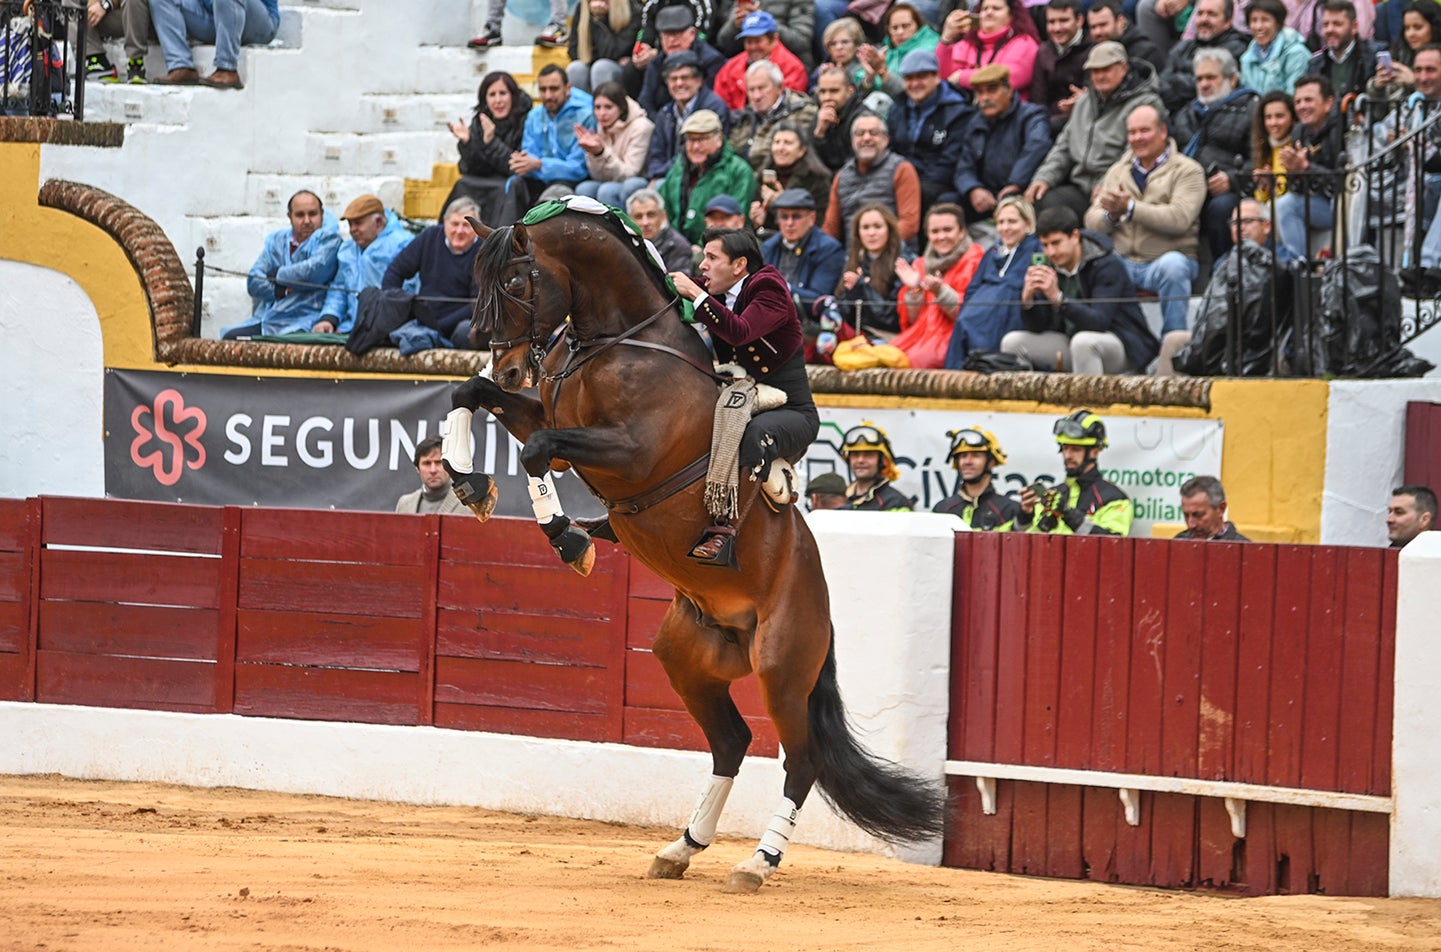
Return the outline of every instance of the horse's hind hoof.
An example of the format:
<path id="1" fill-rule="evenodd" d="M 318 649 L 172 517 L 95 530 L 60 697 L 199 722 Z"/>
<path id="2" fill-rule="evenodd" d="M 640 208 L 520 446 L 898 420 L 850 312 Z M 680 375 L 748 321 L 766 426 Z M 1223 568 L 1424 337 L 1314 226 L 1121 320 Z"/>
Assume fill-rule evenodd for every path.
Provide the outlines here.
<path id="1" fill-rule="evenodd" d="M 594 544 L 589 544 L 579 558 L 566 563 L 582 577 L 588 577 L 593 569 L 596 558 L 596 552 Z"/>
<path id="2" fill-rule="evenodd" d="M 760 875 L 752 871 L 736 869 L 731 872 L 722 890 L 726 894 L 754 894 L 759 890 L 764 881 Z"/>
<path id="3" fill-rule="evenodd" d="M 649 879 L 664 879 L 677 880 L 682 879 L 688 867 L 688 861 L 681 862 L 664 858 L 656 855 L 645 877 Z"/>

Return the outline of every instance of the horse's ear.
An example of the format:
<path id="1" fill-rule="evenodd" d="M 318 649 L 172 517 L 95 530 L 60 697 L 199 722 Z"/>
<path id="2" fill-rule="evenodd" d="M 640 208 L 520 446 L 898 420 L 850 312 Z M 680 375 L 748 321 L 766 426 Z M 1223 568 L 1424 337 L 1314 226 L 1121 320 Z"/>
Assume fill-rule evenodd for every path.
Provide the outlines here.
<path id="1" fill-rule="evenodd" d="M 528 236 L 525 224 L 517 223 L 513 227 L 512 233 L 513 253 L 518 256 L 525 254 L 528 243 Z"/>
<path id="2" fill-rule="evenodd" d="M 477 218 L 473 216 L 466 216 L 466 220 L 480 239 L 485 239 L 492 233 L 493 229 L 486 225 Z"/>

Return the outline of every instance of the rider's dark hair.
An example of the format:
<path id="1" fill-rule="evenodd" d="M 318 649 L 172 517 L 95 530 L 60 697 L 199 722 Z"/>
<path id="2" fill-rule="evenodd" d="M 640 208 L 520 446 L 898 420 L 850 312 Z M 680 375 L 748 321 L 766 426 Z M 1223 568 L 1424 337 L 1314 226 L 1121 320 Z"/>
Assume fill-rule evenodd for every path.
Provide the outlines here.
<path id="1" fill-rule="evenodd" d="M 702 248 L 714 240 L 720 240 L 722 252 L 732 261 L 743 256 L 747 262 L 746 274 L 751 274 L 759 270 L 764 264 L 760 244 L 755 234 L 749 230 L 739 229 L 709 228 L 702 235 Z"/>
<path id="2" fill-rule="evenodd" d="M 441 436 L 431 436 L 420 441 L 416 446 L 413 461 L 418 470 L 420 461 L 427 455 L 432 452 L 442 448 L 443 442 Z"/>

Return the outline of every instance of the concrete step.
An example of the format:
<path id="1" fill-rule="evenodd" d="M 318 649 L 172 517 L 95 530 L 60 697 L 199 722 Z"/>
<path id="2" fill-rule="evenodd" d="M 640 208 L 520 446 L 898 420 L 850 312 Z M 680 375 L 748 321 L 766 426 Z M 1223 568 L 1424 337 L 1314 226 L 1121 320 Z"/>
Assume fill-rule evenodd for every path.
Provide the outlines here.
<path id="1" fill-rule="evenodd" d="M 348 12 L 361 12 L 361 5 L 364 0 L 280 0 L 279 5 L 283 13 L 287 8 L 296 9 L 324 9 Z"/>
<path id="2" fill-rule="evenodd" d="M 454 139 L 448 130 L 422 132 L 397 132 L 362 134 L 348 133 L 307 133 L 304 138 L 304 156 L 299 166 L 270 170 L 304 174 L 328 175 L 357 173 L 417 177 L 428 174 L 436 161 L 453 160 L 455 155 Z"/>
<path id="3" fill-rule="evenodd" d="M 253 304 L 247 290 L 245 278 L 211 273 L 207 272 L 203 290 L 201 313 L 201 337 L 218 338 L 222 327 L 243 323 L 250 317 Z"/>
<path id="4" fill-rule="evenodd" d="M 338 131 L 364 133 L 416 131 L 447 131 L 450 120 L 459 118 L 468 123 L 475 107 L 476 95 L 474 91 L 462 93 L 407 94 L 368 94 L 361 97 L 359 112 L 351 115 L 351 123 L 342 129 L 314 131 Z"/>
<path id="5" fill-rule="evenodd" d="M 350 201 L 364 193 L 374 194 L 388 207 L 402 213 L 404 201 L 404 178 L 400 176 L 347 174 L 324 176 L 251 173 L 247 176 L 245 188 L 245 207 L 250 215 L 284 218 L 286 204 L 292 195 L 303 189 L 312 191 L 319 195 L 326 208 L 339 216 Z M 220 226 L 238 219 L 227 216 L 216 216 L 199 219 L 216 222 Z"/>
<path id="6" fill-rule="evenodd" d="M 523 81 L 527 81 L 533 72 L 531 47 L 506 46 L 482 51 L 469 50 L 463 46 L 422 46 L 414 53 L 414 71 L 398 70 L 389 76 L 375 77 L 369 92 L 385 94 L 468 94 L 474 98 L 480 81 L 487 73 L 498 70 L 510 72 Z"/>

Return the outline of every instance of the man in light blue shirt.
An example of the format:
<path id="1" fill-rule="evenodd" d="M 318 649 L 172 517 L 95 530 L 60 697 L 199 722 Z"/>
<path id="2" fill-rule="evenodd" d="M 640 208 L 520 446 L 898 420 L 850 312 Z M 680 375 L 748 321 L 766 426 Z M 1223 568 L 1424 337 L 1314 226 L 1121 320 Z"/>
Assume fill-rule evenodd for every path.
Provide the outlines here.
<path id="1" fill-rule="evenodd" d="M 250 322 L 222 329 L 222 340 L 312 331 L 320 321 L 330 284 L 336 277 L 340 244 L 339 226 L 333 215 L 325 212 L 318 196 L 308 191 L 300 191 L 291 197 L 286 209 L 291 227 L 276 230 L 267 236 L 262 251 L 249 272 L 247 289 L 255 305 Z"/>
<path id="2" fill-rule="evenodd" d="M 410 243 L 413 237 L 393 212 L 387 211 L 379 198 L 371 194 L 363 194 L 350 202 L 341 218 L 349 224 L 350 238 L 339 247 L 337 275 L 322 307 L 322 317 L 312 330 L 323 333 L 349 333 L 353 327 L 358 307 L 358 293 L 366 288 L 380 287 L 386 270 L 396 255 Z M 419 281 L 414 277 L 404 288 L 413 293 L 419 292 Z"/>
<path id="3" fill-rule="evenodd" d="M 538 73 L 536 84 L 542 108 L 532 108 L 526 118 L 520 151 L 511 155 L 510 171 L 527 185 L 533 203 L 571 194 L 578 183 L 588 177 L 585 153 L 576 138 L 575 129 L 578 125 L 594 132 L 596 128 L 591 95 L 570 85 L 565 69 L 550 63 Z"/>

